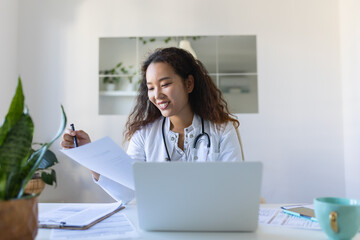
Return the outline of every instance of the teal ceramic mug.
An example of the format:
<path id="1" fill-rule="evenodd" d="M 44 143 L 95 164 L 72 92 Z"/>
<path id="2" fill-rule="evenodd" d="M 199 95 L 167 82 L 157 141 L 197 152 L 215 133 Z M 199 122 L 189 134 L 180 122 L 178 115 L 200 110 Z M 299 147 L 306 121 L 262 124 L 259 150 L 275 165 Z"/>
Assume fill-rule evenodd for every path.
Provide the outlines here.
<path id="1" fill-rule="evenodd" d="M 360 225 L 360 201 L 358 200 L 344 198 L 326 197 L 323 197 L 314 199 L 315 216 L 319 222 L 320 226 L 330 239 L 351 239 L 359 231 Z"/>

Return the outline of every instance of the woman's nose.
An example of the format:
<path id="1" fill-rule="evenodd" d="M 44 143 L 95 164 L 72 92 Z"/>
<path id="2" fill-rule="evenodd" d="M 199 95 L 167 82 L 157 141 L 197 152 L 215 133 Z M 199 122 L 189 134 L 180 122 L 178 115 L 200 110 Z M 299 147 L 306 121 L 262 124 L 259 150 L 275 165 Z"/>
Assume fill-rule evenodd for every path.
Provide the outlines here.
<path id="1" fill-rule="evenodd" d="M 160 99 L 163 98 L 163 94 L 161 90 L 161 88 L 155 88 L 155 97 L 156 99 Z"/>

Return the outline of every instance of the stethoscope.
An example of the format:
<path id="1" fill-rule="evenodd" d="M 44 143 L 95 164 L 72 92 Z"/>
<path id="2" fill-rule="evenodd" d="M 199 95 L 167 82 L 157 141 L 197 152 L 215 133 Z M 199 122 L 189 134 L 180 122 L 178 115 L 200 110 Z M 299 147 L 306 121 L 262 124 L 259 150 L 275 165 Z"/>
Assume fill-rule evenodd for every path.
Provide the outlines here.
<path id="1" fill-rule="evenodd" d="M 210 148 L 210 144 L 211 144 L 209 135 L 204 131 L 204 122 L 203 118 L 201 118 L 202 128 L 202 133 L 198 135 L 195 139 L 195 141 L 193 147 L 196 148 L 197 144 L 199 141 L 201 137 L 206 136 L 207 140 L 207 147 Z M 164 144 L 168 158 L 165 160 L 170 161 L 172 161 L 171 160 L 166 143 L 164 131 L 164 127 L 166 119 L 166 118 L 163 119 L 162 128 L 162 135 Z"/>

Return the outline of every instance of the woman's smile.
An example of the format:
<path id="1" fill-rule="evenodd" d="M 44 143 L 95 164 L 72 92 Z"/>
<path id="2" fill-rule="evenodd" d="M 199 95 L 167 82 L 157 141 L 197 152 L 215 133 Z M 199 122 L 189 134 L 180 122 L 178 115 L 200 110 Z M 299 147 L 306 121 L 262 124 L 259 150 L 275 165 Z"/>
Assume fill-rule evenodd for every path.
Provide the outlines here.
<path id="1" fill-rule="evenodd" d="M 170 102 L 168 101 L 164 102 L 157 103 L 157 105 L 160 110 L 164 110 L 168 107 Z"/>

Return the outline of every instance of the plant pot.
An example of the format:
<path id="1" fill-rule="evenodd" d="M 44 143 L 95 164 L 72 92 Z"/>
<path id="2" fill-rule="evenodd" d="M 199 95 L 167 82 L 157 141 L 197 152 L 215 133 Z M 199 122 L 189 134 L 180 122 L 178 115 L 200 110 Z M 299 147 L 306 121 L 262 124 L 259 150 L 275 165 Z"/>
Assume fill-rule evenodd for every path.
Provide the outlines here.
<path id="1" fill-rule="evenodd" d="M 135 84 L 132 83 L 134 82 L 131 83 L 127 80 L 123 80 L 125 81 L 122 81 L 120 85 L 120 89 L 123 91 L 125 91 L 129 92 L 134 91 Z"/>
<path id="2" fill-rule="evenodd" d="M 106 90 L 109 91 L 114 91 L 115 89 L 115 83 L 106 83 L 105 86 L 106 86 Z"/>
<path id="3" fill-rule="evenodd" d="M 29 181 L 25 187 L 24 192 L 27 194 L 40 194 L 43 190 L 45 188 L 45 184 L 41 178 L 34 178 Z"/>
<path id="4" fill-rule="evenodd" d="M 9 200 L 0 202 L 0 231 L 2 240 L 25 239 L 33 239 L 36 237 L 38 230 L 38 204 L 37 197 L 32 197 L 32 198 Z"/>

